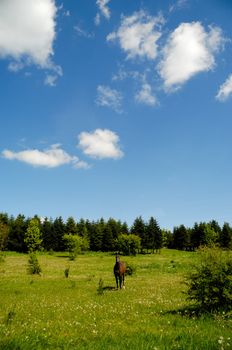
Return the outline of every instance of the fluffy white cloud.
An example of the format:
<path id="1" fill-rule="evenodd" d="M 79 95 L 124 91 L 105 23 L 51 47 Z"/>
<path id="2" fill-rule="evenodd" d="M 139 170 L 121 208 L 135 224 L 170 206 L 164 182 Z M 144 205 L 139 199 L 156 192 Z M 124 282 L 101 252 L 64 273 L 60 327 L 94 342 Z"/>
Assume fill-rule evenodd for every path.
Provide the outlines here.
<path id="1" fill-rule="evenodd" d="M 59 144 L 55 144 L 48 149 L 41 151 L 36 149 L 32 149 L 16 152 L 9 150 L 5 150 L 2 152 L 2 156 L 7 159 L 12 160 L 17 160 L 31 165 L 37 167 L 41 167 L 54 168 L 66 164 L 71 164 L 77 168 L 86 168 L 88 167 L 87 163 L 79 160 L 78 157 L 70 155 L 62 149 L 61 149 Z"/>
<path id="2" fill-rule="evenodd" d="M 99 85 L 97 88 L 97 96 L 96 101 L 97 105 L 102 106 L 110 107 L 111 108 L 118 113 L 121 113 L 122 111 L 121 109 L 122 97 L 121 93 L 114 89 L 111 89 L 111 88 L 107 86 Z"/>
<path id="3" fill-rule="evenodd" d="M 93 158 L 101 159 L 106 158 L 110 158 L 117 159 L 122 157 L 123 153 L 120 148 L 119 143 L 119 138 L 117 134 L 112 131 L 105 129 L 97 129 L 92 132 L 82 132 L 78 137 L 79 140 L 78 147 L 82 149 L 85 154 Z"/>
<path id="4" fill-rule="evenodd" d="M 152 94 L 152 89 L 149 83 L 143 83 L 141 90 L 136 94 L 135 99 L 137 102 L 152 106 L 156 105 L 157 104 L 157 100 L 153 93 Z"/>
<path id="5" fill-rule="evenodd" d="M 216 94 L 216 99 L 217 99 L 222 102 L 226 100 L 231 96 L 232 96 L 232 73 L 227 79 L 220 87 L 217 96 Z"/>
<path id="6" fill-rule="evenodd" d="M 122 17 L 121 25 L 117 31 L 110 33 L 107 37 L 107 41 L 118 40 L 122 49 L 127 53 L 127 59 L 138 57 L 145 57 L 149 59 L 155 59 L 157 55 L 157 42 L 161 35 L 160 28 L 163 23 L 164 23 L 164 19 L 162 15 L 158 15 L 157 17 L 152 17 L 147 14 L 143 11 L 139 11 L 128 17 Z"/>
<path id="7" fill-rule="evenodd" d="M 35 64 L 43 68 L 52 68 L 51 56 L 53 55 L 53 43 L 56 35 L 55 30 L 55 20 L 57 8 L 54 0 L 38 0 L 34 1 L 30 0 L 0 0 L 0 57 L 13 59 L 17 62 L 22 62 L 25 64 Z M 19 65 L 12 63 L 10 69 L 15 70 L 20 68 L 20 63 Z"/>
<path id="8" fill-rule="evenodd" d="M 164 82 L 164 86 L 167 90 L 179 87 L 194 75 L 200 72 L 212 70 L 215 65 L 215 60 L 214 55 L 221 47 L 224 42 L 221 29 L 217 27 L 210 27 L 208 33 L 204 28 L 200 22 L 193 22 L 191 23 L 183 23 L 176 28 L 169 38 L 166 45 L 163 50 L 163 57 L 159 65 L 159 72 Z"/>

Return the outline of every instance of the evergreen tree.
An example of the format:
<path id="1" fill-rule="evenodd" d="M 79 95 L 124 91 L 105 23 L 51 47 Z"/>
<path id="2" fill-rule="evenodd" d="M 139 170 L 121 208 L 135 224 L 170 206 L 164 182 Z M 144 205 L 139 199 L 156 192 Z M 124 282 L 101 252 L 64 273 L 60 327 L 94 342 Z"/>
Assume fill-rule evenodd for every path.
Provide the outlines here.
<path id="1" fill-rule="evenodd" d="M 101 250 L 105 252 L 112 251 L 114 250 L 115 246 L 114 242 L 115 242 L 112 231 L 112 227 L 110 223 L 108 222 L 105 226 L 103 230 L 102 243 L 102 245 Z"/>
<path id="2" fill-rule="evenodd" d="M 232 229 L 228 223 L 224 223 L 221 233 L 220 238 L 220 246 L 223 248 L 232 248 Z"/>
<path id="3" fill-rule="evenodd" d="M 53 224 L 54 236 L 53 248 L 51 248 L 55 251 L 64 251 L 65 249 L 64 241 L 63 239 L 65 232 L 65 228 L 66 228 L 64 223 L 62 217 L 59 217 L 55 219 Z"/>
<path id="4" fill-rule="evenodd" d="M 189 246 L 190 242 L 190 236 L 189 232 L 184 225 L 180 225 L 179 227 L 175 227 L 173 233 L 173 244 L 174 248 L 182 250 Z"/>
<path id="5" fill-rule="evenodd" d="M 65 228 L 66 234 L 76 235 L 78 232 L 77 224 L 76 223 L 73 217 L 69 217 L 66 222 Z"/>
<path id="6" fill-rule="evenodd" d="M 145 250 L 146 246 L 146 226 L 141 216 L 135 219 L 133 225 L 132 225 L 130 233 L 133 234 L 138 235 L 140 237 L 141 241 L 141 251 L 142 253 L 144 248 Z"/>
<path id="7" fill-rule="evenodd" d="M 116 221 L 115 219 L 111 218 L 107 221 L 106 225 L 107 225 L 110 229 L 111 230 L 113 239 L 117 239 L 119 235 L 121 232 L 121 226 L 122 226 L 120 221 Z"/>
<path id="8" fill-rule="evenodd" d="M 8 215 L 4 213 L 0 213 L 0 251 L 5 250 L 7 242 L 9 231 L 9 224 Z"/>
<path id="9" fill-rule="evenodd" d="M 200 245 L 203 245 L 205 232 L 205 224 L 203 223 L 197 224 L 199 223 L 195 223 L 193 229 L 191 231 L 191 244 L 193 247 L 194 248 L 199 248 Z"/>
<path id="10" fill-rule="evenodd" d="M 127 234 L 128 235 L 129 234 L 129 230 L 128 225 L 126 222 L 123 222 L 121 226 L 120 233 L 123 234 Z"/>
<path id="11" fill-rule="evenodd" d="M 12 216 L 9 221 L 9 232 L 7 244 L 7 249 L 11 251 L 24 252 L 28 251 L 25 243 L 24 240 L 25 233 L 27 229 L 28 225 L 28 220 L 26 220 L 24 215 L 19 214 L 16 218 L 15 220 Z"/>
<path id="12" fill-rule="evenodd" d="M 151 217 L 148 223 L 147 228 L 147 247 L 148 249 L 152 249 L 154 254 L 154 250 L 156 250 L 156 252 L 159 252 L 162 247 L 163 243 L 163 237 L 162 232 L 156 220 L 152 217 Z"/>
<path id="13" fill-rule="evenodd" d="M 42 224 L 41 229 L 42 238 L 43 244 L 44 249 L 48 251 L 51 250 L 55 250 L 54 241 L 55 243 L 55 237 L 53 224 L 52 219 L 45 218 Z"/>
<path id="14" fill-rule="evenodd" d="M 90 249 L 94 251 L 101 251 L 102 247 L 103 233 L 105 225 L 104 221 L 102 218 L 101 220 L 96 222 L 97 223 L 92 223 L 90 237 Z"/>

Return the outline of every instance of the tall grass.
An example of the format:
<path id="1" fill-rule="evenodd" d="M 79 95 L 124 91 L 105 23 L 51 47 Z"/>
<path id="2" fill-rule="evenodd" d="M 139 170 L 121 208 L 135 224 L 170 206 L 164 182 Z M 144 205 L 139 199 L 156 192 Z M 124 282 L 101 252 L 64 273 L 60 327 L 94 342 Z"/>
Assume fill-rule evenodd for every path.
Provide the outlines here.
<path id="1" fill-rule="evenodd" d="M 91 253 L 79 256 L 75 261 L 69 261 L 67 256 L 59 254 L 38 256 L 42 271 L 41 276 L 32 276 L 27 274 L 28 255 L 7 254 L 0 270 L 0 349 L 79 349 L 97 350 L 108 349 L 137 349 L 141 350 L 158 349 L 232 349 L 232 343 L 230 339 L 232 327 L 232 322 L 228 315 L 204 316 L 198 317 L 193 313 L 186 312 L 188 306 L 183 293 L 186 287 L 183 282 L 185 274 L 191 267 L 191 262 L 198 258 L 196 253 L 163 250 L 160 255 L 146 255 L 126 258 L 127 262 L 136 268 L 136 273 L 131 276 L 126 277 L 126 290 L 114 290 L 115 283 L 113 274 L 114 256 L 109 254 Z M 98 293 L 99 280 L 104 281 L 104 293 Z M 70 267 L 69 278 L 65 278 L 64 270 L 68 263 Z"/>

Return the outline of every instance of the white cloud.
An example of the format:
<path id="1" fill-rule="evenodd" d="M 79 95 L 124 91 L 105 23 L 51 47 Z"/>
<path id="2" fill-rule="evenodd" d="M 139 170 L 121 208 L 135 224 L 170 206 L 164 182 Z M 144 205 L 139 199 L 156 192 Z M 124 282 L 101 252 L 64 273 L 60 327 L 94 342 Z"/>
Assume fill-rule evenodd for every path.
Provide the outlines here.
<path id="1" fill-rule="evenodd" d="M 55 28 L 55 20 L 57 9 L 54 0 L 38 0 L 34 1 L 30 0 L 0 0 L 0 21 L 1 25 L 0 36 L 0 58 L 6 58 L 16 61 L 10 64 L 9 69 L 16 71 L 17 69 L 22 68 L 22 64 L 26 65 L 30 64 L 34 64 L 42 68 L 50 68 L 53 66 L 51 58 L 53 54 L 53 44 L 56 35 Z"/>
<path id="2" fill-rule="evenodd" d="M 174 89 L 179 87 L 196 74 L 200 72 L 212 70 L 215 66 L 215 59 L 214 54 L 218 52 L 224 42 L 221 29 L 217 27 L 209 27 L 208 33 L 203 27 L 200 22 L 193 22 L 191 23 L 183 23 L 178 26 L 170 36 L 163 50 L 163 57 L 158 67 L 160 75 L 164 81 L 164 86 L 166 90 Z"/>
<path id="3" fill-rule="evenodd" d="M 227 79 L 220 87 L 217 96 L 216 94 L 216 99 L 217 99 L 222 102 L 223 102 L 229 98 L 231 95 L 232 97 L 232 73 Z"/>
<path id="4" fill-rule="evenodd" d="M 122 97 L 121 93 L 114 89 L 111 89 L 111 88 L 107 86 L 99 85 L 97 88 L 97 93 L 98 93 L 96 101 L 97 105 L 102 106 L 110 107 L 111 108 L 118 113 L 120 113 L 122 112 L 121 107 Z"/>
<path id="5" fill-rule="evenodd" d="M 105 129 L 97 129 L 92 132 L 83 132 L 78 136 L 79 142 L 78 147 L 82 149 L 85 154 L 93 158 L 101 159 L 106 158 L 110 158 L 117 159 L 122 157 L 123 153 L 120 148 L 119 143 L 119 138 L 117 134 L 112 131 Z"/>
<path id="6" fill-rule="evenodd" d="M 48 149 L 42 151 L 35 149 L 30 149 L 18 152 L 15 152 L 7 149 L 2 152 L 2 156 L 7 159 L 12 160 L 17 160 L 26 163 L 35 167 L 42 167 L 53 168 L 58 167 L 65 164 L 71 164 L 77 168 L 87 168 L 87 163 L 80 161 L 77 156 L 72 156 L 62 149 L 59 144 L 55 144 Z"/>
<path id="7" fill-rule="evenodd" d="M 135 99 L 137 102 L 152 106 L 156 105 L 157 104 L 157 100 L 152 91 L 151 85 L 146 82 L 147 83 L 143 83 L 142 86 L 141 90 L 136 94 Z"/>
<path id="8" fill-rule="evenodd" d="M 97 0 L 96 3 L 98 7 L 101 14 L 102 15 L 107 19 L 110 19 L 111 14 L 110 11 L 109 7 L 106 5 L 112 0 Z M 97 15 L 99 15 L 98 18 L 99 23 L 98 24 L 100 23 L 100 14 Z"/>
<path id="9" fill-rule="evenodd" d="M 157 55 L 157 42 L 161 35 L 160 29 L 164 22 L 163 16 L 159 14 L 157 17 L 152 17 L 147 14 L 143 11 L 139 11 L 128 17 L 122 17 L 121 25 L 117 31 L 110 33 L 107 37 L 107 41 L 111 41 L 118 40 L 122 49 L 127 53 L 127 58 L 132 59 L 136 57 L 145 57 L 149 59 L 155 59 Z"/>

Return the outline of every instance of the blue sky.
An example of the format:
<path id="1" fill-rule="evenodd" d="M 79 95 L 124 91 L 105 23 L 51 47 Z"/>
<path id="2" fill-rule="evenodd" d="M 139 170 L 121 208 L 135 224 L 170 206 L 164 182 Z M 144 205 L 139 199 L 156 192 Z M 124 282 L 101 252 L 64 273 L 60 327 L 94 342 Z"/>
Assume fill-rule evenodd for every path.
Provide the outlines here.
<path id="1" fill-rule="evenodd" d="M 35 214 L 54 218 L 61 215 L 65 219 L 70 216 L 92 220 L 112 217 L 131 223 L 139 214 L 146 220 L 151 216 L 156 217 L 162 228 L 171 228 L 182 223 L 190 227 L 196 222 L 216 219 L 221 224 L 226 221 L 232 223 L 231 187 L 232 171 L 232 22 L 232 2 L 228 0 L 176 0 L 172 1 L 136 0 L 36 0 L 1 0 L 0 5 L 0 114 L 1 118 L 0 137 L 0 165 L 1 171 L 0 194 L 0 211 L 15 215 L 22 213 L 29 217 Z"/>

